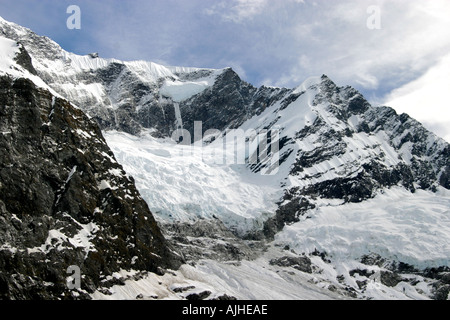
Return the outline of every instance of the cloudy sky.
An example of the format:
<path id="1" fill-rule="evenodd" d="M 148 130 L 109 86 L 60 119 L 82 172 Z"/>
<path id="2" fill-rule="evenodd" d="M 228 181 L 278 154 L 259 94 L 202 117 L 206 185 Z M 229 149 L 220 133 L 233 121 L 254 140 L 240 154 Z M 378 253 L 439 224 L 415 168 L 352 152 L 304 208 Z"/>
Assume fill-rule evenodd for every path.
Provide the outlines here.
<path id="1" fill-rule="evenodd" d="M 309 76 L 326 74 L 339 85 L 351 85 L 358 89 L 374 104 L 387 104 L 414 117 L 436 133 L 450 141 L 450 104 L 448 96 L 450 88 L 450 0 L 126 0 L 79 1 L 75 0 L 0 0 L 0 16 L 30 28 L 39 34 L 49 36 L 67 50 L 79 54 L 98 52 L 102 57 L 129 60 L 143 59 L 169 65 L 221 68 L 231 66 L 245 80 L 257 86 L 262 85 L 296 87 Z M 65 24 L 70 15 L 66 13 L 68 5 L 78 5 L 81 10 L 81 30 L 69 30 Z"/>

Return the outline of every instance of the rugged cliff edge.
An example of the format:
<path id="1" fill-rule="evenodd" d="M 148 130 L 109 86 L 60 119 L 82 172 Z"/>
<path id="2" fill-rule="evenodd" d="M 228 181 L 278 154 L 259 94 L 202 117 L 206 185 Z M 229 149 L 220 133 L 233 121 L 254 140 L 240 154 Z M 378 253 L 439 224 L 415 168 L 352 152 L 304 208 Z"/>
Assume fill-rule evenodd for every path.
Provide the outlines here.
<path id="1" fill-rule="evenodd" d="M 177 268 L 182 260 L 172 250 L 162 235 L 147 205 L 135 187 L 133 178 L 127 175 L 108 147 L 97 124 L 82 112 L 63 99 L 56 97 L 46 90 L 38 87 L 30 80 L 25 78 L 13 78 L 5 75 L 0 77 L 0 188 L 0 299 L 50 299 L 80 297 L 86 298 L 99 287 L 108 286 L 107 278 L 115 272 L 132 269 L 159 272 L 166 268 Z M 66 286 L 67 268 L 73 265 L 81 269 L 81 289 L 73 292 Z"/>

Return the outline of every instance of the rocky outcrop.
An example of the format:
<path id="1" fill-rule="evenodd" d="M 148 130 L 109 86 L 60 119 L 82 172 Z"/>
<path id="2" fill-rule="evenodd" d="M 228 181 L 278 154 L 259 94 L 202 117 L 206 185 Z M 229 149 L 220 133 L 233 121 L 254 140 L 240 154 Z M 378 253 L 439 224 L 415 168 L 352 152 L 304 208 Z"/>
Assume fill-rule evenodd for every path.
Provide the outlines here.
<path id="1" fill-rule="evenodd" d="M 243 240 L 228 229 L 219 219 L 209 220 L 204 219 L 191 223 L 183 223 L 163 224 L 166 238 L 170 239 L 173 244 L 182 255 L 187 262 L 195 264 L 199 259 L 210 259 L 218 261 L 232 261 L 251 260 L 257 258 L 259 254 L 265 249 L 265 243 L 255 240 Z"/>
<path id="2" fill-rule="evenodd" d="M 162 235 L 151 212 L 135 187 L 133 178 L 126 174 L 107 145 L 97 124 L 82 112 L 63 99 L 54 96 L 46 90 L 38 88 L 29 80 L 1 76 L 0 81 L 0 168 L 0 299 L 54 299 L 80 297 L 87 298 L 89 293 L 101 285 L 103 279 L 115 272 L 128 269 L 155 271 L 159 268 L 176 268 L 181 260 L 172 250 Z M 67 268 L 72 265 L 78 266 L 82 274 L 80 290 L 70 291 L 66 284 Z"/>
<path id="3" fill-rule="evenodd" d="M 257 88 L 242 80 L 234 70 L 227 68 L 223 73 L 216 78 L 213 86 L 201 93 L 181 103 L 180 108 L 183 120 L 184 127 L 194 138 L 194 122 L 199 120 L 202 124 L 202 134 L 209 130 L 214 129 L 220 131 L 227 129 L 237 129 L 247 120 L 256 115 L 261 114 L 264 110 L 278 101 L 290 91 L 288 89 L 263 87 Z"/>
<path id="4" fill-rule="evenodd" d="M 270 265 L 276 265 L 282 267 L 291 267 L 303 272 L 310 273 L 312 273 L 311 260 L 306 256 L 294 257 L 286 256 L 277 259 L 273 259 L 269 261 Z"/>
<path id="5" fill-rule="evenodd" d="M 399 185 L 413 192 L 418 189 L 436 191 L 438 186 L 448 188 L 449 157 L 450 145 L 427 130 L 418 122 L 405 114 L 398 115 L 392 108 L 371 106 L 360 93 L 350 87 L 337 87 L 327 76 L 322 76 L 320 81 L 306 88 L 315 94 L 311 104 L 317 109 L 315 121 L 298 131 L 294 136 L 281 136 L 279 141 L 285 141 L 280 148 L 281 152 L 288 155 L 296 151 L 296 156 L 290 168 L 289 179 L 296 182 L 296 186 L 287 188 L 274 217 L 270 218 L 264 225 L 264 234 L 271 238 L 287 224 L 295 223 L 309 210 L 315 208 L 315 199 L 341 199 L 343 203 L 354 202 L 362 202 L 373 197 L 381 190 Z M 305 92 L 291 94 L 286 99 L 294 101 Z M 304 150 L 301 146 L 307 146 Z"/>
<path id="6" fill-rule="evenodd" d="M 32 59 L 23 45 L 19 45 L 19 51 L 16 56 L 15 59 L 16 63 L 32 74 L 37 76 L 37 72 L 34 67 L 32 63 Z"/>

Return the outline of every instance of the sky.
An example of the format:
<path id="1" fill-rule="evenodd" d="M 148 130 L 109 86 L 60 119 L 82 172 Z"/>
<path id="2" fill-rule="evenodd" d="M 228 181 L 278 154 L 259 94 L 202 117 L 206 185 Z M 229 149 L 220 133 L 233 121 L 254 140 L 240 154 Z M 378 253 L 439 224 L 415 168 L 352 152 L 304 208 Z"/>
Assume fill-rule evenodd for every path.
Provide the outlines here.
<path id="1" fill-rule="evenodd" d="M 327 75 L 339 86 L 351 85 L 363 93 L 370 103 L 391 106 L 400 113 L 406 112 L 440 136 L 450 142 L 450 103 L 447 97 L 450 87 L 450 0 L 444 0 L 101 0 L 0 0 L 0 17 L 30 28 L 38 34 L 50 37 L 68 51 L 80 54 L 98 52 L 101 57 L 125 60 L 147 60 L 165 65 L 212 68 L 232 67 L 244 80 L 256 86 L 264 85 L 293 88 L 311 76 Z M 68 29 L 66 23 L 71 14 L 66 12 L 69 5 L 78 5 L 81 11 L 81 29 Z"/>

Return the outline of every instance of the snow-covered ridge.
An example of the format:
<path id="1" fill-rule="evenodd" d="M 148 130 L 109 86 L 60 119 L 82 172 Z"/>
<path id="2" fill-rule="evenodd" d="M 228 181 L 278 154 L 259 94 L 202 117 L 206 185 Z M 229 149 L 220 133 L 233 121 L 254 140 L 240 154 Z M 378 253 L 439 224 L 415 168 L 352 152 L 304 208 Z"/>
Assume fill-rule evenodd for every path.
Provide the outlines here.
<path id="1" fill-rule="evenodd" d="M 135 74 L 139 76 L 142 81 L 147 82 L 155 82 L 161 78 L 173 78 L 178 80 L 179 78 L 178 74 L 186 74 L 196 72 L 196 71 L 207 70 L 216 71 L 213 69 L 204 69 L 189 67 L 165 66 L 149 61 L 140 60 L 132 61 L 126 61 L 110 58 L 108 59 L 95 56 L 91 54 L 85 55 L 79 55 L 63 50 L 65 49 L 60 48 L 60 53 L 62 58 L 55 61 L 49 60 L 45 61 L 45 66 L 42 66 L 43 69 L 50 70 L 56 73 L 60 73 L 64 72 L 69 75 L 78 74 L 84 72 L 91 72 L 96 70 L 105 68 L 114 63 L 124 65 Z M 38 58 L 36 62 L 40 62 Z"/>
<path id="2" fill-rule="evenodd" d="M 128 83 L 132 85 L 134 81 L 138 81 L 143 84 L 152 87 L 160 87 L 160 81 L 164 81 L 161 93 L 171 98 L 175 101 L 181 101 L 201 92 L 212 85 L 216 76 L 222 72 L 219 70 L 208 70 L 212 75 L 202 78 L 194 80 L 185 80 L 180 78 L 180 74 L 184 74 L 195 73 L 201 69 L 193 68 L 169 67 L 147 61 L 124 61 L 113 59 L 93 58 L 89 55 L 85 56 L 81 56 L 71 53 L 65 52 L 61 48 L 63 59 L 53 61 L 36 62 L 36 69 L 48 75 L 43 78 L 48 78 L 52 81 L 50 85 L 63 94 L 70 97 L 76 101 L 86 101 L 85 105 L 89 108 L 91 104 L 98 105 L 106 104 L 108 106 L 117 107 L 116 102 L 118 101 L 115 97 L 126 95 L 123 81 L 117 85 L 109 85 L 104 83 L 95 76 L 90 79 L 80 82 L 76 81 L 79 76 L 87 73 L 91 74 L 95 74 L 101 70 L 108 70 L 114 68 L 116 65 L 125 67 L 118 76 L 129 78 Z"/>
<path id="3" fill-rule="evenodd" d="M 30 80 L 38 87 L 45 89 L 49 91 L 55 96 L 60 97 L 56 92 L 52 89 L 39 77 L 31 73 L 22 66 L 17 63 L 16 59 L 21 51 L 22 45 L 12 40 L 0 36 L 0 75 L 6 75 L 15 78 L 26 78 Z"/>
<path id="4" fill-rule="evenodd" d="M 153 62 L 140 60 L 134 61 L 126 61 L 115 59 L 109 59 L 101 58 L 94 54 L 79 55 L 66 51 L 56 42 L 45 36 L 39 36 L 29 29 L 6 20 L 0 16 L 0 30 L 4 35 L 10 38 L 15 38 L 28 45 L 27 49 L 31 55 L 35 55 L 36 59 L 32 63 L 51 63 L 42 66 L 55 72 L 62 71 L 77 73 L 81 71 L 85 71 L 94 70 L 107 67 L 109 64 L 114 63 L 126 64 L 137 73 L 144 72 L 147 76 L 151 75 L 153 79 L 157 79 L 161 77 L 174 76 L 181 73 L 190 73 L 201 70 L 215 70 L 211 69 L 189 67 L 171 66 L 164 66 Z M 53 54 L 53 59 L 42 59 L 41 56 L 48 56 L 45 54 Z M 48 52 L 39 52 L 41 49 L 47 49 Z M 42 45 L 48 46 L 43 48 Z"/>
<path id="5" fill-rule="evenodd" d="M 132 89 L 144 86 L 157 89 L 163 85 L 163 94 L 175 101 L 185 100 L 209 87 L 214 83 L 215 77 L 223 72 L 223 70 L 201 68 L 170 66 L 165 66 L 149 61 L 124 61 L 116 59 L 104 59 L 95 54 L 78 55 L 65 50 L 52 40 L 46 37 L 37 35 L 31 30 L 7 21 L 0 19 L 0 33 L 13 40 L 22 43 L 32 58 L 34 67 L 37 71 L 39 76 L 52 88 L 62 96 L 84 109 L 112 107 L 117 109 L 119 101 L 124 101 Z M 149 101 L 156 93 L 149 92 L 136 105 L 137 109 Z M 203 73 L 203 76 L 185 77 L 187 75 Z M 109 79 L 103 78 L 106 73 Z M 111 84 L 109 80 L 115 80 Z"/>

